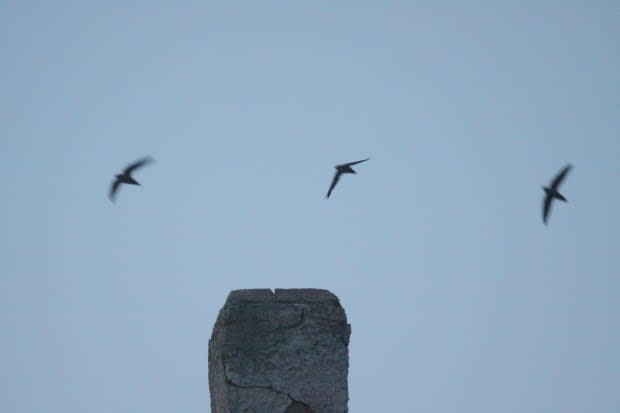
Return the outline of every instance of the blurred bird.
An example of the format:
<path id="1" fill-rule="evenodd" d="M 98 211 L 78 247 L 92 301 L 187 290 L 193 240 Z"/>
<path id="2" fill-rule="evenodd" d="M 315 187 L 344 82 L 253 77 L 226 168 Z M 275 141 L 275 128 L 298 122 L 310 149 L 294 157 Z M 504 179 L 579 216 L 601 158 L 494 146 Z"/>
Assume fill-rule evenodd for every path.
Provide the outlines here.
<path id="1" fill-rule="evenodd" d="M 335 166 L 336 171 L 329 189 L 326 195 L 326 199 L 328 199 L 339 180 L 341 175 L 347 173 L 356 174 L 356 171 L 351 168 L 351 166 L 364 162 L 371 158 L 366 159 L 357 161 L 339 165 Z"/>
<path id="2" fill-rule="evenodd" d="M 141 167 L 154 161 L 151 157 L 145 157 L 127 166 L 121 174 L 115 175 L 115 180 L 112 182 L 109 193 L 109 197 L 113 203 L 115 200 L 116 194 L 121 183 L 132 185 L 141 185 L 131 175 L 134 171 Z"/>
<path id="3" fill-rule="evenodd" d="M 559 194 L 558 188 L 561 184 L 570 170 L 572 169 L 572 165 L 568 164 L 557 174 L 551 183 L 549 187 L 542 187 L 546 194 L 543 203 L 543 221 L 546 226 L 547 221 L 551 208 L 551 204 L 554 199 L 558 199 L 564 202 L 568 202 L 566 198 L 560 193 Z"/>

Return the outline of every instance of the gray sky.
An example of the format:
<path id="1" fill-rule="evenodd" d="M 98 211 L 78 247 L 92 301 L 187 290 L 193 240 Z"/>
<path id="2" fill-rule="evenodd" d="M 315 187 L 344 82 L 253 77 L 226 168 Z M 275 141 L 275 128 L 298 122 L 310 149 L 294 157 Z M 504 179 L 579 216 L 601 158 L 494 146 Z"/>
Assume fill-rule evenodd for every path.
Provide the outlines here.
<path id="1" fill-rule="evenodd" d="M 0 411 L 14 413 L 209 412 L 207 345 L 213 323 L 230 290 L 241 288 L 326 288 L 339 295 L 351 325 L 350 412 L 417 412 L 614 413 L 620 411 L 620 184 L 620 6 L 604 1 L 504 2 L 505 6 L 432 6 L 410 2 L 218 2 L 190 2 L 170 8 L 170 2 L 56 2 L 4 1 L 1 5 L 0 181 L 4 194 L 0 217 Z M 569 161 L 576 166 L 561 188 L 570 203 L 554 205 L 548 228 L 541 223 L 542 187 Z M 116 206 L 106 198 L 112 175 L 142 155 L 152 155 L 158 162 L 135 173 L 143 187 L 122 187 Z M 328 202 L 324 199 L 335 164 L 373 157 L 357 167 L 358 175 L 344 176 Z"/>

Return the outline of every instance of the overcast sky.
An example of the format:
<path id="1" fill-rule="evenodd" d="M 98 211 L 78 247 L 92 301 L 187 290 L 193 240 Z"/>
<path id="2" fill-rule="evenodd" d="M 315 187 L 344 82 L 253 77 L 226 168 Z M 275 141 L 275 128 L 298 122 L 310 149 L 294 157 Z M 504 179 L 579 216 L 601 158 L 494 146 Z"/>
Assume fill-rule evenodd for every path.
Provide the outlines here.
<path id="1" fill-rule="evenodd" d="M 246 288 L 326 288 L 338 295 L 351 323 L 349 408 L 352 413 L 400 412 L 449 413 L 617 413 L 620 409 L 620 6 L 608 1 L 513 1 L 490 5 L 369 1 L 345 2 L 216 2 L 111 1 L 57 2 L 3 1 L 0 5 L 0 183 L 3 193 L 0 220 L 0 411 L 11 413 L 209 413 L 207 345 L 217 313 L 231 290 Z M 570 202 L 554 204 L 548 227 L 541 222 L 543 187 L 567 162 L 575 166 L 560 190 Z M 106 198 L 110 181 L 126 164 L 148 154 L 158 161 L 134 174 L 142 187 L 122 187 L 115 205 Z M 358 174 L 344 176 L 328 201 L 324 197 L 337 164 L 368 157 L 373 159 L 356 167 Z"/>

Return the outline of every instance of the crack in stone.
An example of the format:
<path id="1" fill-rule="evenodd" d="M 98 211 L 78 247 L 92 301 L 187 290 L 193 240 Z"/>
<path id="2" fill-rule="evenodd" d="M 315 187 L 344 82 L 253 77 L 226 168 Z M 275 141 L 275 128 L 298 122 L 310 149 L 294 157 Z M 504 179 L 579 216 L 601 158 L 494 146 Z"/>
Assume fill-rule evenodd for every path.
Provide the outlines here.
<path id="1" fill-rule="evenodd" d="M 241 385 L 236 383 L 226 376 L 227 383 L 233 387 L 244 389 L 262 389 L 269 390 L 277 394 L 285 396 L 290 399 L 291 403 L 286 411 L 288 411 L 293 406 L 297 404 L 300 408 L 304 408 L 308 412 L 313 412 L 309 405 L 294 398 L 288 393 L 281 391 L 277 390 L 270 385 L 269 386 L 259 385 Z"/>
<path id="2" fill-rule="evenodd" d="M 224 372 L 225 378 L 228 384 L 232 385 L 233 387 L 242 388 L 254 388 L 267 389 L 272 391 L 276 393 L 284 395 L 292 399 L 292 397 L 286 393 L 279 391 L 275 389 L 271 385 L 267 386 L 261 385 L 242 385 L 234 382 L 228 375 L 227 369 L 225 368 L 224 367 Z M 225 362 L 224 365 L 225 367 Z"/>
<path id="3" fill-rule="evenodd" d="M 305 319 L 305 309 L 302 309 L 300 315 L 300 319 L 296 323 L 289 325 L 281 327 L 282 328 L 286 328 L 286 329 L 290 328 L 294 328 L 298 327 L 304 323 Z"/>
<path id="4" fill-rule="evenodd" d="M 324 317 L 317 316 L 313 314 L 313 315 L 310 319 L 321 323 L 330 324 L 344 325 L 348 324 L 346 320 L 337 319 Z"/>

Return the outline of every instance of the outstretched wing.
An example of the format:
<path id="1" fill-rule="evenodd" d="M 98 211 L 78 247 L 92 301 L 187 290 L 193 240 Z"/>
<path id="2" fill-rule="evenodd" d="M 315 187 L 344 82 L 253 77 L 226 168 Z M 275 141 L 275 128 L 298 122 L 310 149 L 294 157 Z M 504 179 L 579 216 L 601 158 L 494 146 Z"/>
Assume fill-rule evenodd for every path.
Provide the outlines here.
<path id="1" fill-rule="evenodd" d="M 549 195 L 546 195 L 543 202 L 543 222 L 546 226 L 548 217 L 551 208 L 551 204 L 553 200 L 553 197 Z"/>
<path id="2" fill-rule="evenodd" d="M 371 158 L 367 158 L 365 159 L 353 162 L 347 163 L 341 166 L 350 166 L 358 164 L 364 162 L 368 161 Z"/>
<path id="3" fill-rule="evenodd" d="M 551 188 L 557 190 L 559 186 L 565 178 L 568 173 L 572 168 L 572 164 L 569 164 L 563 168 L 557 175 L 553 180 L 551 184 Z"/>
<path id="4" fill-rule="evenodd" d="M 154 161 L 151 157 L 145 157 L 131 164 L 125 168 L 124 173 L 124 174 L 129 175 L 134 171 L 139 168 L 145 165 Z"/>
<path id="5" fill-rule="evenodd" d="M 115 179 L 112 183 L 110 187 L 109 193 L 109 197 L 112 202 L 114 202 L 119 185 L 120 187 L 121 182 L 117 179 Z"/>
<path id="6" fill-rule="evenodd" d="M 328 199 L 330 196 L 332 192 L 332 191 L 338 182 L 341 174 L 340 172 L 336 172 L 334 175 L 334 176 L 328 191 L 326 195 L 326 199 Z"/>

